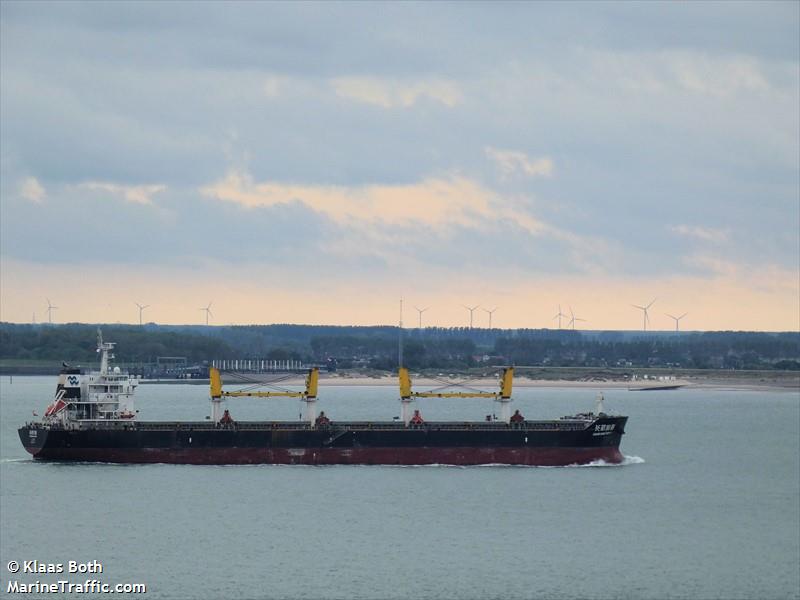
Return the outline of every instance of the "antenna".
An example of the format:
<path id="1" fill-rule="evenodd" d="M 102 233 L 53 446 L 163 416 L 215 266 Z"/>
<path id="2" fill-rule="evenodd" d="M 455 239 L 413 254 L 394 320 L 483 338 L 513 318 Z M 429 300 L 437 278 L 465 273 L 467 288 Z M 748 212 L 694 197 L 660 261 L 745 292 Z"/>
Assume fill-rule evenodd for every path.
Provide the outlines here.
<path id="1" fill-rule="evenodd" d="M 207 307 L 204 307 L 197 309 L 206 312 L 206 326 L 210 325 L 209 324 L 209 316 L 213 316 L 213 314 L 210 310 L 210 306 L 213 304 L 213 300 L 211 303 L 210 301 Z"/>
<path id="2" fill-rule="evenodd" d="M 657 298 L 654 298 L 647 306 L 631 305 L 634 307 L 643 311 L 643 331 L 647 332 L 647 325 L 649 321 L 648 309 L 653 305 Z"/>
<path id="3" fill-rule="evenodd" d="M 418 327 L 421 331 L 422 327 L 422 314 L 427 311 L 430 307 L 426 307 L 421 309 L 415 306 L 414 305 L 415 311 L 416 309 L 419 314 L 419 318 Z"/>
<path id="4" fill-rule="evenodd" d="M 473 315 L 474 311 L 480 307 L 480 305 L 477 305 L 473 307 L 470 307 L 466 305 L 462 305 L 464 308 L 470 311 L 470 321 L 469 328 L 472 329 L 473 327 Z"/>
<path id="5" fill-rule="evenodd" d="M 497 307 L 494 308 L 490 310 L 484 308 L 483 310 L 489 315 L 489 328 L 491 331 L 492 327 L 492 319 L 493 313 L 499 308 Z"/>
<path id="6" fill-rule="evenodd" d="M 402 335 L 403 327 L 403 300 L 401 296 L 400 301 L 400 313 L 399 317 L 398 338 L 398 365 L 399 369 L 403 367 L 403 339 Z"/>
<path id="7" fill-rule="evenodd" d="M 570 305 L 569 308 L 571 317 L 570 321 L 568 323 L 568 329 L 571 325 L 571 330 L 575 330 L 575 322 L 578 321 L 583 321 L 585 322 L 586 320 L 575 316 L 573 310 Z"/>
<path id="8" fill-rule="evenodd" d="M 46 298 L 48 306 L 47 310 L 48 314 L 48 323 L 52 324 L 52 311 L 58 309 L 59 307 L 52 305 L 49 299 L 50 298 Z"/>
<path id="9" fill-rule="evenodd" d="M 143 310 L 149 307 L 151 305 L 140 305 L 140 304 L 136 302 L 134 303 L 139 309 L 139 324 L 141 327 L 142 323 L 142 314 Z"/>
<path id="10" fill-rule="evenodd" d="M 553 318 L 553 320 L 558 319 L 558 329 L 562 329 L 562 320 L 561 322 L 562 317 L 566 317 L 567 315 L 562 313 L 561 309 L 561 305 L 559 303 L 558 308 L 558 312 Z"/>
<path id="11" fill-rule="evenodd" d="M 679 330 L 679 321 L 686 316 L 687 316 L 688 313 L 684 313 L 684 314 L 678 317 L 665 313 L 665 315 L 671 318 L 675 321 L 675 331 L 678 332 Z"/>

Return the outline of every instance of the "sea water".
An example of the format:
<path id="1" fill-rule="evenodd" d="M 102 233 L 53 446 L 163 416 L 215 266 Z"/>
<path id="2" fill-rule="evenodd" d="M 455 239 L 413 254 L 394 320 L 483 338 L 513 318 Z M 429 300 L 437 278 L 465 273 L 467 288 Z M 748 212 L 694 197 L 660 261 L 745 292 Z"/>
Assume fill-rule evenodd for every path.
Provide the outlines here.
<path id="1" fill-rule="evenodd" d="M 605 410 L 630 416 L 621 448 L 627 458 L 624 465 L 571 468 L 498 467 L 228 466 L 50 464 L 31 461 L 18 440 L 16 428 L 44 409 L 54 392 L 54 378 L 3 377 L 0 392 L 0 596 L 7 597 L 9 582 L 145 583 L 146 598 L 381 599 L 674 598 L 779 599 L 800 597 L 800 398 L 797 392 L 686 389 L 642 392 L 606 390 Z M 209 412 L 206 387 L 194 385 L 142 385 L 136 394 L 140 420 L 203 419 Z M 377 387 L 325 387 L 318 406 L 333 418 L 386 420 L 400 413 L 395 388 Z M 593 409 L 595 390 L 516 388 L 514 405 L 528 418 L 551 418 Z M 426 419 L 482 419 L 493 407 L 485 400 L 421 400 L 418 405 Z M 297 419 L 297 400 L 242 399 L 228 402 L 236 419 Z M 30 560 L 56 564 L 100 562 L 103 571 L 92 574 L 9 574 L 8 562 Z"/>

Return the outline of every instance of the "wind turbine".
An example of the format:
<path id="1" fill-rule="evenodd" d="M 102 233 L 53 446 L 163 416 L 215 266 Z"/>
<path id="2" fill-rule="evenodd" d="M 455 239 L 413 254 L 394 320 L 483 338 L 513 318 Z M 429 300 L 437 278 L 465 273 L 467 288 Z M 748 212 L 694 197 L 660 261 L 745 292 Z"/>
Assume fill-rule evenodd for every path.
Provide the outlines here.
<path id="1" fill-rule="evenodd" d="M 493 313 L 499 308 L 497 307 L 494 308 L 490 310 L 488 309 L 483 309 L 489 316 L 489 328 L 491 331 L 492 327 L 492 319 Z"/>
<path id="2" fill-rule="evenodd" d="M 562 317 L 566 317 L 567 315 L 562 313 L 561 310 L 561 306 L 559 303 L 558 308 L 558 312 L 553 318 L 553 320 L 558 319 L 558 330 L 562 329 L 562 323 L 561 319 Z"/>
<path id="3" fill-rule="evenodd" d="M 209 324 L 209 316 L 213 316 L 213 314 L 210 310 L 210 306 L 213 304 L 213 300 L 212 302 L 209 302 L 208 306 L 199 308 L 198 310 L 205 311 L 206 313 L 206 326 L 210 325 Z"/>
<path id="4" fill-rule="evenodd" d="M 470 311 L 470 323 L 469 328 L 472 329 L 473 327 L 473 314 L 476 309 L 481 305 L 477 305 L 473 307 L 470 307 L 466 305 L 461 305 L 465 308 Z"/>
<path id="5" fill-rule="evenodd" d="M 678 317 L 665 313 L 668 317 L 672 318 L 675 322 L 675 332 L 679 331 L 679 321 L 687 315 L 689 313 L 684 313 L 684 314 Z"/>
<path id="6" fill-rule="evenodd" d="M 135 301 L 135 305 L 139 308 L 139 324 L 141 327 L 142 323 L 142 316 L 143 310 L 149 307 L 151 305 L 141 305 Z"/>
<path id="7" fill-rule="evenodd" d="M 55 310 L 59 308 L 59 307 L 52 305 L 49 299 L 45 299 L 47 300 L 48 308 L 47 307 L 48 316 L 48 323 L 52 324 L 52 310 Z"/>
<path id="8" fill-rule="evenodd" d="M 654 297 L 653 301 L 646 306 L 632 305 L 634 307 L 643 311 L 643 331 L 647 331 L 647 325 L 649 321 L 648 309 L 651 307 L 656 300 Z"/>
<path id="9" fill-rule="evenodd" d="M 431 307 L 426 307 L 421 309 L 414 305 L 415 311 L 416 309 L 419 314 L 419 318 L 418 327 L 421 331 L 422 327 L 422 314 L 427 311 Z"/>
<path id="10" fill-rule="evenodd" d="M 568 329 L 571 325 L 572 330 L 575 330 L 575 322 L 578 321 L 583 321 L 585 322 L 587 320 L 580 318 L 576 317 L 571 306 L 569 307 L 571 318 L 568 324 Z"/>

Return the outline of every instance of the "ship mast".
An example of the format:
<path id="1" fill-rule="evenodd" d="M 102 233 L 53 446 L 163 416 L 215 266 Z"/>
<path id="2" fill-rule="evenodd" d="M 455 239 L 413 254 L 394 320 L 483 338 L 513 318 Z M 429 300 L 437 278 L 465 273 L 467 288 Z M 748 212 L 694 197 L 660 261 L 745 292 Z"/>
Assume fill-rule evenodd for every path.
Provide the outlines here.
<path id="1" fill-rule="evenodd" d="M 402 320 L 403 312 L 403 300 L 401 297 L 400 302 L 400 315 L 398 331 L 398 375 L 400 379 L 401 397 L 401 419 L 407 427 L 411 419 L 411 404 L 413 400 L 411 396 L 410 385 L 410 380 L 408 377 L 408 371 L 403 366 L 403 324 Z M 404 373 L 408 381 L 407 390 L 404 386 L 403 381 Z"/>
<path id="2" fill-rule="evenodd" d="M 109 360 L 115 357 L 111 353 L 116 343 L 104 342 L 103 343 L 102 332 L 98 327 L 97 334 L 97 352 L 101 353 L 100 374 L 103 375 L 108 375 L 108 370 Z"/>

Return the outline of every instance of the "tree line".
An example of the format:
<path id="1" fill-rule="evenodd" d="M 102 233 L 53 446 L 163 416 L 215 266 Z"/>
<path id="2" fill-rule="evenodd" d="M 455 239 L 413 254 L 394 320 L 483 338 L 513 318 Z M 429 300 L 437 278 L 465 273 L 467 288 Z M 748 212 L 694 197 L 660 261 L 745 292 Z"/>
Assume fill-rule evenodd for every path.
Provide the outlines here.
<path id="1" fill-rule="evenodd" d="M 763 369 L 800 369 L 800 333 L 722 332 L 673 333 L 669 332 L 584 332 L 568 330 L 427 328 L 402 330 L 404 365 L 417 369 L 452 369 L 497 364 L 606 367 L 623 366 L 672 366 L 688 368 Z M 200 326 L 165 326 L 150 324 L 143 326 L 121 325 L 102 325 L 104 339 L 117 343 L 117 358 L 122 362 L 154 362 L 158 356 L 181 356 L 198 365 L 213 359 L 294 359 L 309 363 L 336 364 L 341 368 L 371 368 L 389 370 L 397 367 L 399 348 L 399 329 L 391 326 L 360 327 L 348 326 L 277 325 L 204 327 Z M 31 325 L 0 323 L 0 358 L 24 360 L 62 360 L 87 363 L 96 361 L 95 349 L 98 325 L 80 324 L 54 325 Z"/>
<path id="2" fill-rule="evenodd" d="M 54 360 L 75 363 L 91 364 L 98 360 L 96 353 L 98 326 L 79 324 L 55 325 L 22 325 L 2 323 L 0 327 L 0 358 L 24 360 Z M 116 342 L 116 360 L 127 363 L 154 362 L 158 356 L 182 356 L 193 362 L 202 362 L 212 356 L 235 356 L 234 350 L 223 340 L 194 333 L 152 329 L 126 325 L 101 325 L 104 341 Z"/>

